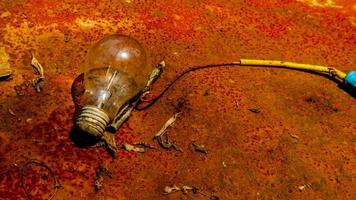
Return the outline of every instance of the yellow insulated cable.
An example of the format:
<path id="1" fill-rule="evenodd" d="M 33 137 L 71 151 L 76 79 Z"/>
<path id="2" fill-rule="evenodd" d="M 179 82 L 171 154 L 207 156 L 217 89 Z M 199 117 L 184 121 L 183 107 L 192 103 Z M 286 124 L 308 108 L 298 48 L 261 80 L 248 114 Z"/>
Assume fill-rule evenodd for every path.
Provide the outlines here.
<path id="1" fill-rule="evenodd" d="M 345 73 L 332 67 L 328 67 L 324 66 L 307 64 L 302 64 L 298 63 L 281 61 L 271 60 L 267 60 L 247 59 L 241 59 L 239 64 L 246 66 L 246 65 L 253 66 L 266 66 L 277 67 L 294 69 L 305 70 L 320 72 L 324 72 L 329 73 L 343 79 L 347 76 L 346 75 Z"/>

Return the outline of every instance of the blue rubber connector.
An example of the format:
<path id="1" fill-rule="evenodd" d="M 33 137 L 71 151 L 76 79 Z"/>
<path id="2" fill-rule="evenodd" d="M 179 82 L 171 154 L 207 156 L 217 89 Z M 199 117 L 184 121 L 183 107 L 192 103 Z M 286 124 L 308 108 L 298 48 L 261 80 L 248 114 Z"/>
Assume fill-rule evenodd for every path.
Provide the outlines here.
<path id="1" fill-rule="evenodd" d="M 346 85 L 347 85 L 352 88 L 355 89 L 356 89 L 356 71 L 350 71 L 352 72 L 348 72 L 344 80 L 345 80 Z"/>

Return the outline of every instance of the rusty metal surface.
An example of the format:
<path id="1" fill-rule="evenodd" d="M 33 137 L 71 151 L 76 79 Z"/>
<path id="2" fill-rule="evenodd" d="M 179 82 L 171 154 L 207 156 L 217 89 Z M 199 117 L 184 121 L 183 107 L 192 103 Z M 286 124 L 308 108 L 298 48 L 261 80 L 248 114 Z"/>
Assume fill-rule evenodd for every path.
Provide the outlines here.
<path id="1" fill-rule="evenodd" d="M 218 1 L 204 0 L 139 1 L 133 0 L 119 1 L 89 0 L 63 1 L 41 0 L 0 0 L 0 48 L 4 47 L 10 59 L 10 65 L 13 72 L 12 79 L 0 81 L 0 199 L 26 199 L 20 184 L 19 167 L 30 159 L 40 160 L 48 165 L 58 176 L 63 187 L 53 199 L 208 199 L 202 195 L 176 193 L 168 196 L 162 195 L 164 186 L 175 184 L 192 185 L 207 193 L 214 193 L 222 199 L 351 199 L 356 196 L 355 186 L 356 182 L 356 108 L 355 100 L 328 78 L 313 74 L 277 69 L 245 68 L 224 68 L 194 72 L 179 82 L 153 108 L 140 112 L 135 112 L 118 132 L 116 138 L 118 144 L 144 141 L 153 145 L 152 137 L 177 110 L 183 111 L 169 133 L 183 152 L 159 149 L 142 154 L 120 150 L 114 160 L 102 149 L 83 149 L 75 146 L 69 136 L 73 123 L 74 106 L 71 94 L 71 84 L 79 74 L 88 46 L 105 34 L 118 33 L 130 35 L 141 41 L 150 52 L 155 63 L 165 56 L 167 67 L 161 79 L 156 83 L 152 93 L 157 94 L 171 80 L 189 66 L 234 61 L 240 58 L 279 59 L 305 63 L 336 66 L 345 72 L 355 68 L 356 54 L 355 2 L 346 0 L 333 1 L 283 0 Z M 46 199 L 52 189 L 52 182 L 30 170 L 25 182 L 29 191 L 39 199 Z M 31 51 L 46 70 L 42 93 L 37 93 L 30 83 L 36 76 L 31 66 Z M 104 163 L 111 171 L 114 178 L 104 180 L 104 188 L 98 192 L 94 191 L 95 170 L 100 163 Z M 203 144 L 208 150 L 207 155 L 194 152 L 191 143 Z M 259 108 L 260 113 L 249 112 L 250 108 Z M 31 169 L 41 171 L 38 166 Z"/>

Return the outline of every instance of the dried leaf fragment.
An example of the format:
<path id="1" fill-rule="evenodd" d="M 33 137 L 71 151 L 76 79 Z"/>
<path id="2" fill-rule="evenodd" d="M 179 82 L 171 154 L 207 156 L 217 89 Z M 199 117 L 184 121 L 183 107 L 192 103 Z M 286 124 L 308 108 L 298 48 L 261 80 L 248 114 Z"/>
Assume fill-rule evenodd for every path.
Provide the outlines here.
<path id="1" fill-rule="evenodd" d="M 115 154 L 117 150 L 117 145 L 116 143 L 114 134 L 110 133 L 105 131 L 103 134 L 102 138 L 101 138 L 104 142 L 105 143 L 105 147 L 111 152 L 109 153 Z"/>
<path id="2" fill-rule="evenodd" d="M 132 151 L 140 153 L 144 153 L 146 152 L 145 148 L 137 147 L 134 146 L 126 143 L 123 143 L 122 146 L 123 149 L 127 151 Z"/>
<path id="3" fill-rule="evenodd" d="M 178 148 L 175 144 L 170 142 L 169 133 L 168 135 L 167 129 L 171 126 L 172 126 L 175 121 L 176 121 L 177 117 L 180 113 L 180 112 L 175 114 L 170 118 L 169 118 L 160 130 L 155 134 L 154 139 L 157 140 L 161 147 L 168 149 L 173 147 L 175 149 L 182 152 L 182 150 Z M 166 136 L 164 140 L 163 135 L 163 134 L 166 133 Z"/>
<path id="4" fill-rule="evenodd" d="M 163 126 L 155 135 L 155 137 L 157 137 L 163 135 L 163 134 L 169 127 L 173 125 L 177 118 L 180 113 L 178 113 L 174 114 L 171 118 L 169 118 Z"/>
<path id="5" fill-rule="evenodd" d="M 35 78 L 32 82 L 33 82 L 33 86 L 34 86 L 37 92 L 41 92 L 41 89 L 40 84 L 44 79 L 44 70 L 42 66 L 36 58 L 33 53 L 32 51 L 32 57 L 31 64 L 35 71 L 38 76 L 38 77 Z"/>

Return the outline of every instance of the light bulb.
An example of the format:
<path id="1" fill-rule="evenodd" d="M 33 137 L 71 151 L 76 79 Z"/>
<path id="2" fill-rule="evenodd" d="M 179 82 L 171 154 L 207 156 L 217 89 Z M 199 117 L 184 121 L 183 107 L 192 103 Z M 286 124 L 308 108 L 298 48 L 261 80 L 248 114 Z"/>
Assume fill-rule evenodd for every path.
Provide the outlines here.
<path id="1" fill-rule="evenodd" d="M 84 69 L 84 82 L 85 92 L 82 98 L 81 105 L 84 105 L 76 121 L 76 128 L 97 137 L 101 136 L 110 122 L 127 102 L 138 94 L 145 86 L 153 67 L 149 65 L 146 51 L 137 41 L 127 36 L 114 34 L 104 37 L 90 48 L 87 54 Z"/>

